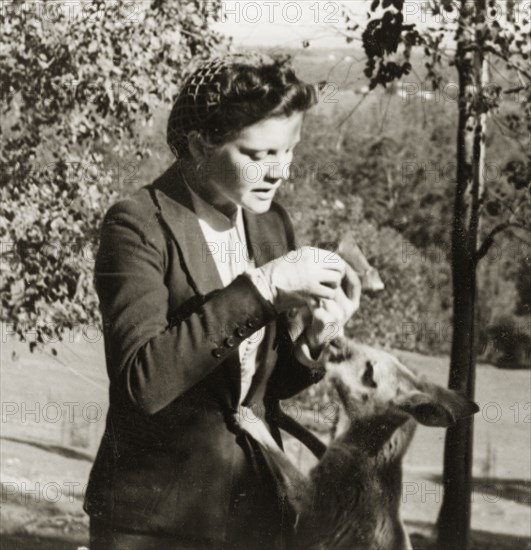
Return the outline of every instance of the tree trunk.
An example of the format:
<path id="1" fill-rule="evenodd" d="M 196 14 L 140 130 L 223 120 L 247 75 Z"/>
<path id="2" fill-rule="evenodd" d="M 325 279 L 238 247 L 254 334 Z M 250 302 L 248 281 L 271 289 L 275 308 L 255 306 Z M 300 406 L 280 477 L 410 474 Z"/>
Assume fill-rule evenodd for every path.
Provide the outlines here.
<path id="1" fill-rule="evenodd" d="M 438 550 L 467 550 L 469 542 L 471 510 L 473 443 L 473 417 L 460 421 L 448 429 L 445 442 L 444 465 L 444 497 L 438 521 Z M 475 270 L 466 262 L 453 261 L 454 292 L 454 315 L 449 388 L 459 391 L 474 400 L 475 366 L 474 340 L 476 284 Z M 461 279 L 456 286 L 456 278 Z"/>
<path id="2" fill-rule="evenodd" d="M 470 399 L 474 400 L 476 353 L 475 339 L 476 313 L 476 284 L 477 244 L 479 225 L 479 212 L 484 190 L 483 174 L 484 170 L 486 116 L 481 107 L 482 92 L 487 81 L 487 63 L 477 36 L 474 51 L 463 34 L 467 17 L 474 18 L 477 28 L 485 22 L 486 0 L 479 0 L 471 7 L 462 0 L 459 24 L 463 33 L 459 35 L 456 61 L 459 77 L 459 117 L 457 147 L 457 178 L 452 239 L 453 321 L 453 333 L 450 365 L 449 388 L 460 391 Z M 438 520 L 438 550 L 468 550 L 470 539 L 473 450 L 473 418 L 466 418 L 448 429 L 445 442 L 443 483 L 444 487 L 444 496 Z M 470 94 L 470 84 L 476 85 Z"/>

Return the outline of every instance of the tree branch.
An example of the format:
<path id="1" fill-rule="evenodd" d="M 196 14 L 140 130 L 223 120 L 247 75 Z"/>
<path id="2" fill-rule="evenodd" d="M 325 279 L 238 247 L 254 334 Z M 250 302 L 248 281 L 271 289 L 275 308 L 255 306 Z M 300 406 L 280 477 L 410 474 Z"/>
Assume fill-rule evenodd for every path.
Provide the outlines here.
<path id="1" fill-rule="evenodd" d="M 335 25 L 332 25 L 332 29 L 336 32 L 344 37 L 350 41 L 354 41 L 354 40 L 362 42 L 362 38 L 359 36 L 355 36 Z M 353 30 L 357 30 L 357 27 L 356 29 Z"/>
<path id="2" fill-rule="evenodd" d="M 388 100 L 383 117 L 381 123 L 379 133 L 380 135 L 383 131 L 384 127 L 386 121 L 390 103 L 392 99 L 393 96 L 390 94 Z"/>
<path id="3" fill-rule="evenodd" d="M 497 234 L 502 232 L 509 228 L 517 228 L 522 229 L 531 233 L 531 227 L 527 227 L 521 224 L 517 223 L 504 223 L 498 225 L 490 231 L 490 232 L 484 240 L 480 247 L 477 251 L 474 257 L 474 262 L 476 266 L 482 258 L 487 254 L 494 242 L 494 238 Z"/>
<path id="4" fill-rule="evenodd" d="M 337 130 L 340 130 L 342 127 L 353 114 L 359 107 L 366 98 L 368 95 L 368 93 L 364 94 L 363 95 L 358 102 L 346 116 L 341 123 L 337 126 Z"/>
<path id="5" fill-rule="evenodd" d="M 503 120 L 499 120 L 495 114 L 491 113 L 491 118 L 498 128 L 502 136 L 511 140 L 517 144 L 521 149 L 523 154 L 527 154 L 527 145 L 521 142 L 515 137 L 511 137 L 506 131 L 512 132 L 513 135 L 520 137 L 526 137 L 526 136 L 509 127 Z"/>
<path id="6" fill-rule="evenodd" d="M 492 47 L 486 49 L 488 49 L 490 53 L 501 59 L 505 62 L 508 67 L 518 72 L 523 84 L 524 84 L 522 77 L 522 75 L 526 77 L 531 82 L 531 74 L 516 63 L 509 59 L 505 53 L 499 51 Z"/>

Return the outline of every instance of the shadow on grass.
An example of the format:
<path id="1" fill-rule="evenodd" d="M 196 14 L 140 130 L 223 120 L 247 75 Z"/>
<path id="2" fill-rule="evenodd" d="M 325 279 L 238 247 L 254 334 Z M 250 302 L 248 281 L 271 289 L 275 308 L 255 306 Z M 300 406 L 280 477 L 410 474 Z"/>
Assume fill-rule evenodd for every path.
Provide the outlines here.
<path id="1" fill-rule="evenodd" d="M 83 538 L 51 537 L 39 537 L 27 535 L 2 535 L 2 550 L 74 550 L 85 543 Z M 480 531 L 472 531 L 472 545 L 470 550 L 531 550 L 531 542 L 523 538 Z M 436 550 L 435 537 L 415 533 L 415 528 L 426 532 L 432 528 L 431 524 L 418 523 L 409 524 L 409 531 L 412 532 L 411 539 L 414 550 Z"/>
<path id="2" fill-rule="evenodd" d="M 474 491 L 490 498 L 494 501 L 501 499 L 512 501 L 516 503 L 531 506 L 531 480 L 517 479 L 474 477 L 473 482 Z M 438 484 L 442 484 L 442 477 L 439 475 L 435 475 L 428 478 Z"/>
<path id="3" fill-rule="evenodd" d="M 88 461 L 93 463 L 94 457 L 92 454 L 67 447 L 52 444 L 36 442 L 36 441 L 4 436 L 0 438 L 0 439 L 26 445 L 32 446 L 48 452 L 62 456 L 66 458 Z"/>
<path id="4" fill-rule="evenodd" d="M 477 530 L 471 531 L 471 545 L 469 550 L 531 550 L 531 539 L 510 535 Z M 419 522 L 407 521 L 406 524 L 414 550 L 436 550 L 436 536 L 433 532 L 433 524 L 425 522 Z M 454 550 L 464 550 L 455 548 Z"/>
<path id="5" fill-rule="evenodd" d="M 86 543 L 80 542 L 74 539 L 60 536 L 54 537 L 40 537 L 28 535 L 20 535 L 2 535 L 2 550 L 74 550 L 79 547 L 83 546 L 83 544 L 88 544 L 88 536 Z"/>

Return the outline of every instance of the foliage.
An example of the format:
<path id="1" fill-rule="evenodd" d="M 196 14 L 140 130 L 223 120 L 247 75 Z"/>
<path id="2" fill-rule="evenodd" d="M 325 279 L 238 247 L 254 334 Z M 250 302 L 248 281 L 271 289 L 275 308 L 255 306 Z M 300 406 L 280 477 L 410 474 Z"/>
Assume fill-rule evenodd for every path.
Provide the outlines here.
<path id="1" fill-rule="evenodd" d="M 360 131 L 360 120 L 351 125 L 343 144 L 343 154 L 340 160 L 339 171 L 343 177 L 351 182 L 348 191 L 364 196 L 366 212 L 369 218 L 379 225 L 393 228 L 418 247 L 425 248 L 450 241 L 448 221 L 451 217 L 452 178 L 444 177 L 447 167 L 452 166 L 449 137 L 454 131 L 453 117 L 447 115 L 449 109 L 442 104 L 430 109 L 422 125 L 416 123 L 418 104 L 397 104 L 398 98 L 393 98 L 394 103 L 380 132 L 374 123 Z M 378 106 L 372 104 L 370 116 L 376 117 Z"/>
<path id="2" fill-rule="evenodd" d="M 513 244 L 525 239 L 525 231 L 530 231 L 531 205 L 530 109 L 531 79 L 527 67 L 529 43 L 525 38 L 529 29 L 529 19 L 520 2 L 509 2 L 499 14 L 500 3 L 485 0 L 490 19 L 481 23 L 472 3 L 432 0 L 429 5 L 434 19 L 422 28 L 406 23 L 403 2 L 374 0 L 370 5 L 368 20 L 361 37 L 367 60 L 365 70 L 372 89 L 382 85 L 390 95 L 379 133 L 375 132 L 374 124 L 367 131 L 360 123 L 360 116 L 344 133 L 342 148 L 345 154 L 338 159 L 340 175 L 351 182 L 351 190 L 364 197 L 367 215 L 379 226 L 390 226 L 424 251 L 433 250 L 439 243 L 445 246 L 444 260 L 449 262 L 454 196 L 458 188 L 453 135 L 457 130 L 456 107 L 464 107 L 470 133 L 478 116 L 487 113 L 493 121 L 485 135 L 487 162 L 484 170 L 485 186 L 480 191 L 477 212 L 469 212 L 471 227 L 479 220 L 479 246 L 469 252 L 478 266 L 481 259 L 507 245 L 503 233 L 512 235 Z M 508 262 L 497 262 L 496 269 L 481 269 L 478 273 L 482 294 L 488 293 L 489 300 L 480 304 L 479 340 L 487 339 L 487 328 L 493 313 L 503 307 L 507 312 L 515 309 L 515 303 L 507 303 L 506 296 L 515 296 L 514 285 L 503 291 L 490 292 L 500 286 L 492 279 L 501 275 L 503 284 L 517 276 Z M 394 81 L 411 72 L 419 79 L 424 67 L 427 81 L 414 82 L 412 78 L 402 82 L 403 102 L 416 113 L 422 100 L 423 125 L 417 129 L 404 106 L 390 107 L 398 88 Z M 445 102 L 448 87 L 456 77 L 455 66 L 469 76 L 461 101 Z M 490 79 L 480 89 L 472 76 L 476 70 L 474 55 L 489 55 Z M 435 100 L 426 107 L 423 96 L 415 100 L 415 90 L 430 89 Z M 449 308 L 449 284 L 443 291 L 438 311 Z M 527 277 L 523 268 L 519 273 L 517 285 L 525 293 Z M 469 163 L 466 176 L 470 178 L 475 167 Z M 415 46 L 421 46 L 422 56 L 417 59 Z M 515 312 L 526 313 L 519 304 Z M 373 105 L 375 117 L 379 113 Z"/>
<path id="3" fill-rule="evenodd" d="M 519 317 L 508 315 L 503 315 L 495 320 L 488 330 L 488 340 L 489 344 L 486 354 L 486 358 L 492 363 L 505 368 L 531 368 L 531 318 L 529 315 L 525 317 Z"/>
<path id="4" fill-rule="evenodd" d="M 486 0 L 490 18 L 478 23 L 476 10 L 465 2 L 461 6 L 457 25 L 453 24 L 455 17 L 446 19 L 445 14 L 457 8 L 455 1 L 430 1 L 431 14 L 439 17 L 438 23 L 422 29 L 404 22 L 402 1 L 374 0 L 371 5 L 371 14 L 362 37 L 367 60 L 365 71 L 372 87 L 385 86 L 411 71 L 411 54 L 413 46 L 422 46 L 426 57 L 427 76 L 434 90 L 441 88 L 446 77 L 444 65 L 469 64 L 471 76 L 473 71 L 473 59 L 466 55 L 462 58 L 449 56 L 446 44 L 454 39 L 462 51 L 472 55 L 480 49 L 483 55 L 489 55 L 494 59 L 490 62 L 493 72 L 500 73 L 496 60 L 504 64 L 509 76 L 504 75 L 503 88 L 498 79 L 492 78 L 482 89 L 478 89 L 472 77 L 464 97 L 468 105 L 470 118 L 479 113 L 491 113 L 504 133 L 520 139 L 521 153 L 501 166 L 501 177 L 486 190 L 481 202 L 479 214 L 487 217 L 484 232 L 484 246 L 478 249 L 478 260 L 485 253 L 497 233 L 504 230 L 528 229 L 531 216 L 531 153 L 528 145 L 531 132 L 531 75 L 527 70 L 530 51 L 528 36 L 530 21 L 520 2 L 507 2 L 504 13 L 497 13 L 501 4 L 492 0 Z M 520 108 L 502 112 L 501 105 L 503 98 L 515 98 Z"/>
<path id="5" fill-rule="evenodd" d="M 35 3 L 16 1 L 1 13 L 0 69 L 3 80 L 0 99 L 2 108 L 0 170 L 2 209 L 0 232 L 2 243 L 2 303 L 5 319 L 15 323 L 17 332 L 23 339 L 27 330 L 35 331 L 37 344 L 61 336 L 62 329 L 99 321 L 96 300 L 92 287 L 93 260 L 98 230 L 103 214 L 121 186 L 120 174 L 104 165 L 104 155 L 111 149 L 120 158 L 124 155 L 138 159 L 149 157 L 150 147 L 139 140 L 139 126 L 149 124 L 154 111 L 160 103 L 170 104 L 177 90 L 183 69 L 193 56 L 205 56 L 212 50 L 221 46 L 221 37 L 209 30 L 209 24 L 219 11 L 210 9 L 200 0 L 152 0 L 148 3 L 126 3 L 91 0 L 75 11 L 54 2 Z"/>
<path id="6" fill-rule="evenodd" d="M 367 59 L 365 74 L 370 80 L 370 89 L 374 88 L 379 84 L 384 86 L 410 73 L 412 68 L 410 61 L 412 47 L 421 44 L 421 36 L 414 25 L 405 25 L 403 12 L 404 0 L 373 0 L 370 8 L 371 12 L 376 12 L 380 6 L 385 10 L 381 18 L 373 18 L 367 24 L 362 36 L 363 45 Z M 404 60 L 398 62 L 393 58 L 401 45 Z M 392 5 L 393 9 L 389 9 Z"/>
<path id="7" fill-rule="evenodd" d="M 378 233 L 385 227 L 393 229 L 402 240 L 402 244 L 412 243 L 409 259 L 423 265 L 428 277 L 422 279 L 417 316 L 397 323 L 382 342 L 393 340 L 395 346 L 409 348 L 414 343 L 416 350 L 431 353 L 448 353 L 453 332 L 451 326 L 452 288 L 450 268 L 452 209 L 456 181 L 455 140 L 457 129 L 456 102 L 452 93 L 442 91 L 426 100 L 418 94 L 399 96 L 400 88 L 414 92 L 422 89 L 422 84 L 411 79 L 391 91 L 391 86 L 371 92 L 351 117 L 350 114 L 363 96 L 355 87 L 361 67 L 353 69 L 350 63 L 337 64 L 342 55 L 355 57 L 361 52 L 346 50 L 336 53 L 336 60 L 329 60 L 323 52 L 294 54 L 299 73 L 308 81 L 327 79 L 333 83 L 334 94 L 328 93 L 305 120 L 303 141 L 296 155 L 293 181 L 283 189 L 283 200 L 297 217 L 298 234 L 311 243 L 319 240 L 318 233 L 337 234 L 336 216 L 326 212 L 333 210 L 336 199 L 347 205 L 346 197 L 353 194 L 363 199 L 363 216 Z M 478 350 L 482 352 L 488 337 L 487 330 L 497 314 L 515 310 L 516 261 L 525 253 L 525 245 L 507 232 L 498 234 L 485 259 L 479 263 L 478 276 L 479 285 Z M 505 191 L 507 199 L 511 198 L 512 187 L 503 168 L 520 156 L 517 136 L 493 125 L 487 135 L 487 183 Z M 507 119 L 522 106 L 512 99 L 500 107 L 497 123 Z M 359 314 L 364 323 L 372 323 L 371 316 L 366 314 L 376 303 L 373 297 L 365 297 L 367 301 Z M 415 74 L 422 74 L 423 56 L 413 50 L 411 59 Z M 483 220 L 484 235 L 498 222 L 498 218 L 490 216 Z M 455 81 L 455 69 L 443 67 L 445 82 Z M 388 278 L 388 270 L 379 263 L 382 276 Z M 493 72 L 502 82 L 508 75 Z M 326 196 L 327 206 L 319 206 Z M 401 338 L 402 326 L 407 338 Z M 308 205 L 303 213 L 302 204 Z M 317 210 L 322 211 L 317 220 Z"/>
<path id="8" fill-rule="evenodd" d="M 296 156 L 292 173 L 288 181 L 279 191 L 280 202 L 287 207 L 294 224 L 299 243 L 331 248 L 348 232 L 352 232 L 371 264 L 378 269 L 386 285 L 385 291 L 373 294 L 363 293 L 360 310 L 347 326 L 347 332 L 359 340 L 376 345 L 432 352 L 448 352 L 449 335 L 444 332 L 449 323 L 448 313 L 440 305 L 448 291 L 449 274 L 443 272 L 446 268 L 441 263 L 445 252 L 441 250 L 427 256 L 394 228 L 382 226 L 366 217 L 366 202 L 352 190 L 357 177 L 353 172 L 347 180 L 339 171 L 343 152 L 335 153 L 327 147 L 333 134 L 334 121 L 326 117 L 319 111 L 308 115 L 304 127 L 303 141 L 306 145 Z M 381 172 L 373 171 L 371 182 L 375 190 L 381 186 L 385 177 Z M 362 151 L 355 159 L 362 165 L 365 159 Z"/>

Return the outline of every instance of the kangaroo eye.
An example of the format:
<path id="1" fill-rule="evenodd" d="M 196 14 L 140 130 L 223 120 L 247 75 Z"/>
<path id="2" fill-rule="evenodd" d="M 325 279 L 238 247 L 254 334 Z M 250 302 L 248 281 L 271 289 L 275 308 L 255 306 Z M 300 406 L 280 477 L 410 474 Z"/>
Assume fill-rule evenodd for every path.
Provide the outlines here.
<path id="1" fill-rule="evenodd" d="M 362 383 L 366 386 L 371 388 L 375 388 L 378 386 L 374 380 L 374 366 L 373 361 L 367 360 L 365 366 L 365 370 L 362 377 Z"/>

